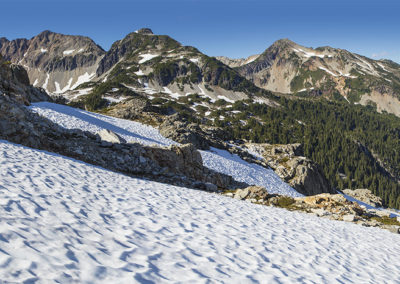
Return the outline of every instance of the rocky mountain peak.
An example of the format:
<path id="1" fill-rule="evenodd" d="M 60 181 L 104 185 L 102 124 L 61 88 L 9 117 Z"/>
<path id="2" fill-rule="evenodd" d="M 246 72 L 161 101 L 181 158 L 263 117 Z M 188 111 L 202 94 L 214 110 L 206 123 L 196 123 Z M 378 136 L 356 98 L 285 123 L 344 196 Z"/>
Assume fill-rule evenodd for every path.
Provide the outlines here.
<path id="1" fill-rule="evenodd" d="M 60 93 L 72 89 L 94 77 L 99 62 L 105 53 L 103 49 L 87 37 L 66 35 L 46 30 L 35 36 L 30 39 L 17 39 L 10 41 L 3 39 L 0 42 L 0 52 L 4 57 L 4 59 L 20 65 L 24 66 L 28 72 L 30 82 L 35 86 L 41 87 L 50 93 Z"/>
<path id="2" fill-rule="evenodd" d="M 287 38 L 282 38 L 284 39 L 280 39 L 276 41 L 271 45 L 273 46 L 293 46 L 297 45 L 296 43 Z"/>
<path id="3" fill-rule="evenodd" d="M 138 30 L 137 29 L 136 33 L 146 35 L 154 35 L 154 34 L 150 28 L 142 28 Z"/>
<path id="4" fill-rule="evenodd" d="M 50 35 L 57 34 L 49 30 L 45 30 L 43 31 L 36 36 L 32 38 L 39 38 L 43 39 L 44 38 L 48 38 Z"/>

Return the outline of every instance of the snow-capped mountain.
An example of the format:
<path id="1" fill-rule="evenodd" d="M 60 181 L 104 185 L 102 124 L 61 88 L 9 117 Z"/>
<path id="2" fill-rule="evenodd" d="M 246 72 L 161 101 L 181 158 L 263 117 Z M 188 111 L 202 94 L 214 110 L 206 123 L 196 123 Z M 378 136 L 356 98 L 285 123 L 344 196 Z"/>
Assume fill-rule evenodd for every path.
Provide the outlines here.
<path id="1" fill-rule="evenodd" d="M 105 53 L 103 49 L 87 37 L 66 35 L 61 34 L 48 31 L 45 31 L 30 39 L 18 39 L 10 41 L 5 38 L 0 38 L 0 53 L 5 59 L 22 66 L 27 70 L 32 86 L 44 88 L 48 93 L 60 94 L 73 89 L 83 83 L 91 80 L 95 78 L 99 62 Z"/>

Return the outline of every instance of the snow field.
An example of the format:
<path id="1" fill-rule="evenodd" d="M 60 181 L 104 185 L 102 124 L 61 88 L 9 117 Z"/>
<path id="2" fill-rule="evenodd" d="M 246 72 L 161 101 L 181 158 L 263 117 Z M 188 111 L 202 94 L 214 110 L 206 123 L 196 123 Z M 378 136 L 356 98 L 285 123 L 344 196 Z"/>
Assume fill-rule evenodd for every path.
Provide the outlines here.
<path id="1" fill-rule="evenodd" d="M 8 282 L 116 283 L 193 283 L 219 282 L 232 283 L 248 283 L 252 282 L 275 283 L 395 283 L 400 281 L 400 270 L 398 266 L 398 256 L 400 252 L 400 237 L 384 230 L 329 220 L 276 208 L 257 205 L 213 194 L 132 178 L 61 156 L 0 141 L 0 280 Z"/>

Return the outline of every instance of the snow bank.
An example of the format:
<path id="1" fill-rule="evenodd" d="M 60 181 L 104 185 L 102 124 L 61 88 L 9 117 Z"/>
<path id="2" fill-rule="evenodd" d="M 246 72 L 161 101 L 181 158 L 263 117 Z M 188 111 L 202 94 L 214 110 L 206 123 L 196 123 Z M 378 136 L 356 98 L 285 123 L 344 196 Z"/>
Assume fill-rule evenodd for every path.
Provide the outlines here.
<path id="1" fill-rule="evenodd" d="M 338 75 L 329 70 L 325 68 L 320 66 L 321 67 L 317 67 L 320 69 L 330 74 L 335 77 L 338 77 Z"/>
<path id="2" fill-rule="evenodd" d="M 132 178 L 64 157 L 0 141 L 0 275 L 3 282 L 48 283 L 144 283 L 209 282 L 242 283 L 254 282 L 271 283 L 396 283 L 400 281 L 400 270 L 397 265 L 400 252 L 400 237 L 384 230 L 364 227 L 344 222 L 338 222 L 276 208 L 257 205 L 213 194 Z"/>
<path id="3" fill-rule="evenodd" d="M 239 156 L 231 154 L 227 151 L 215 148 L 211 148 L 211 151 L 201 151 L 203 162 L 205 166 L 219 172 L 233 176 L 235 180 L 265 187 L 268 191 L 270 193 L 280 194 L 295 197 L 303 196 L 281 180 L 275 173 L 274 171 L 255 164 L 248 163 L 242 160 Z"/>
<path id="4" fill-rule="evenodd" d="M 115 118 L 94 113 L 89 112 L 79 109 L 61 105 L 45 102 L 41 102 L 39 103 L 34 103 L 30 108 L 34 111 L 67 129 L 81 129 L 95 133 L 103 129 L 108 129 L 120 135 L 126 140 L 130 142 L 136 142 L 147 145 L 156 144 L 162 146 L 166 146 L 177 143 L 162 136 L 159 131 L 149 126 L 144 125 L 140 123 L 122 119 Z"/>
<path id="5" fill-rule="evenodd" d="M 121 136 L 129 142 L 137 142 L 143 144 L 156 144 L 161 146 L 165 146 L 177 143 L 162 136 L 157 129 L 140 123 L 111 117 L 93 113 L 61 105 L 54 104 L 46 102 L 32 104 L 31 109 L 64 127 L 70 129 L 77 128 L 95 133 L 103 129 L 108 129 L 113 131 Z M 272 170 L 253 164 L 246 162 L 236 155 L 232 155 L 228 152 L 220 149 L 212 148 L 211 151 L 200 151 L 205 166 L 218 172 L 230 175 L 235 179 L 253 185 L 264 186 L 269 192 L 291 196 L 303 196 L 296 191 L 281 180 Z"/>

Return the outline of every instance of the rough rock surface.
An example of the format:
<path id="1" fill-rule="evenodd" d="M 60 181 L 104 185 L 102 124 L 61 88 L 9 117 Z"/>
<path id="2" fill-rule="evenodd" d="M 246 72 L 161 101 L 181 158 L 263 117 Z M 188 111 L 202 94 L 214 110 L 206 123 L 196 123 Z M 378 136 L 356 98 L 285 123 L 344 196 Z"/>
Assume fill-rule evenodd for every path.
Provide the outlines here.
<path id="1" fill-rule="evenodd" d="M 160 108 L 152 105 L 146 100 L 142 98 L 132 98 L 126 101 L 116 104 L 118 105 L 113 106 L 107 111 L 107 115 L 108 115 L 124 119 L 136 120 L 140 120 L 147 116 L 154 117 L 154 113 L 162 113 Z M 152 114 L 146 114 L 150 112 Z"/>
<path id="2" fill-rule="evenodd" d="M 274 170 L 282 179 L 288 183 L 299 192 L 305 195 L 313 195 L 323 193 L 335 193 L 336 191 L 330 186 L 321 169 L 317 164 L 303 156 L 303 149 L 301 144 L 274 145 L 268 144 L 262 144 L 248 143 L 242 146 L 264 158 L 266 164 Z"/>
<path id="3" fill-rule="evenodd" d="M 33 87 L 29 85 L 29 81 L 27 73 L 21 66 L 10 64 L 2 59 L 0 55 L 0 95 L 3 94 L 6 96 L 11 96 L 18 102 L 27 105 L 31 102 L 46 101 L 51 99 L 47 94 L 47 93 L 40 89 Z"/>
<path id="4" fill-rule="evenodd" d="M 356 190 L 348 189 L 344 189 L 343 193 L 359 200 L 365 203 L 374 207 L 382 207 L 382 199 L 379 197 L 373 194 L 371 190 L 367 189 L 354 189 Z"/>
<path id="5" fill-rule="evenodd" d="M 102 141 L 105 141 L 111 143 L 118 143 L 116 144 L 126 143 L 127 141 L 123 138 L 121 137 L 117 134 L 110 130 L 104 129 L 103 129 L 97 133 Z"/>
<path id="6" fill-rule="evenodd" d="M 178 114 L 174 114 L 166 118 L 163 123 L 159 126 L 159 130 L 162 135 L 175 141 L 181 143 L 191 143 L 195 145 L 199 149 L 204 150 L 208 150 L 211 146 L 221 148 L 226 148 L 226 144 L 222 141 L 227 140 L 232 137 L 224 131 L 216 127 L 202 127 L 195 123 L 190 123 Z"/>

